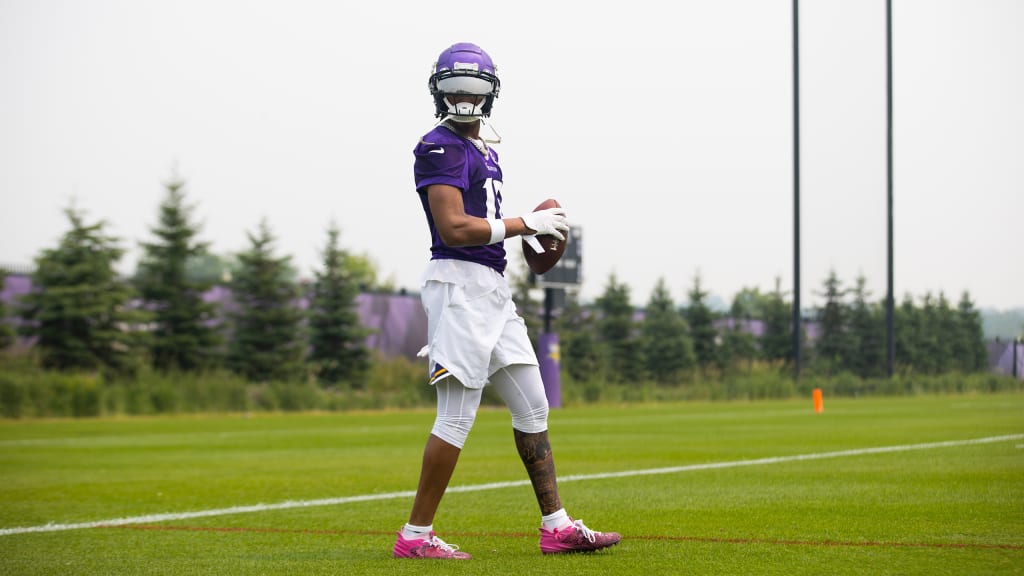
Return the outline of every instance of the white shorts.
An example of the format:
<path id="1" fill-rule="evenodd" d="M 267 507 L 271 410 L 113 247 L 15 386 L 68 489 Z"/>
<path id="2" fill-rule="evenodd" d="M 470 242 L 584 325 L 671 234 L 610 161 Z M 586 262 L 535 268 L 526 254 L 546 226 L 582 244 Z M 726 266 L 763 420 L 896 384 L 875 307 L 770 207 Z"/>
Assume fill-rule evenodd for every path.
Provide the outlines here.
<path id="1" fill-rule="evenodd" d="M 513 364 L 538 365 L 537 359 L 526 330 L 525 322 L 518 316 L 507 281 L 501 274 L 487 266 L 458 260 L 431 260 L 423 276 L 421 297 L 428 321 L 428 344 L 419 354 L 429 356 L 430 384 L 452 375 L 468 388 L 483 388 L 490 376 L 500 369 Z"/>

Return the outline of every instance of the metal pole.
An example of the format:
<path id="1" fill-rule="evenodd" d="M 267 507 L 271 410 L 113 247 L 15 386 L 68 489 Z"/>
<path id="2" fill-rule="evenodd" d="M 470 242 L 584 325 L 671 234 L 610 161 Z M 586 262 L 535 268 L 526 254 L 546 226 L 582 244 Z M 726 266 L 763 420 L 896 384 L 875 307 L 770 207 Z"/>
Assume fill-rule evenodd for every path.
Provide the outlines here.
<path id="1" fill-rule="evenodd" d="M 1012 342 L 1013 348 L 1013 352 L 1012 375 L 1015 380 L 1018 376 L 1018 348 L 1021 344 L 1021 338 L 1016 338 Z"/>
<path id="2" fill-rule="evenodd" d="M 802 323 L 801 319 L 800 244 L 800 134 L 799 111 L 799 21 L 798 8 L 799 0 L 793 0 L 792 6 L 793 24 L 793 101 L 794 143 L 794 274 L 792 334 L 792 341 L 794 364 L 794 376 L 799 381 L 801 369 L 801 341 Z"/>
<path id="3" fill-rule="evenodd" d="M 887 373 L 890 378 L 894 375 L 895 367 L 894 302 L 894 224 L 893 201 L 893 119 L 892 62 L 892 0 L 887 0 L 887 114 L 887 247 L 887 288 L 886 307 Z"/>
<path id="4" fill-rule="evenodd" d="M 551 333 L 551 325 L 553 310 L 554 289 L 550 287 L 545 287 L 544 292 L 544 303 L 543 332 L 547 334 Z"/>

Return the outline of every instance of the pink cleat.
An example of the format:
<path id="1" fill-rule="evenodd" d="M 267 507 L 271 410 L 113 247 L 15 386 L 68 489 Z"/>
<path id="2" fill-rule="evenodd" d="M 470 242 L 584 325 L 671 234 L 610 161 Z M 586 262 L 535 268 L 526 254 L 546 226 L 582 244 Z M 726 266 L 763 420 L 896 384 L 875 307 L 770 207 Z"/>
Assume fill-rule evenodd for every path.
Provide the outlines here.
<path id="1" fill-rule="evenodd" d="M 604 533 L 593 531 L 586 527 L 581 520 L 575 520 L 572 525 L 562 529 L 548 530 L 541 528 L 540 548 L 543 554 L 551 554 L 581 552 L 590 552 L 603 549 L 617 544 L 621 539 L 620 534 L 613 532 Z"/>
<path id="2" fill-rule="evenodd" d="M 394 558 L 435 559 L 470 559 L 472 555 L 459 551 L 457 545 L 450 545 L 438 538 L 432 530 L 428 538 L 418 539 L 405 539 L 400 530 L 393 549 Z"/>

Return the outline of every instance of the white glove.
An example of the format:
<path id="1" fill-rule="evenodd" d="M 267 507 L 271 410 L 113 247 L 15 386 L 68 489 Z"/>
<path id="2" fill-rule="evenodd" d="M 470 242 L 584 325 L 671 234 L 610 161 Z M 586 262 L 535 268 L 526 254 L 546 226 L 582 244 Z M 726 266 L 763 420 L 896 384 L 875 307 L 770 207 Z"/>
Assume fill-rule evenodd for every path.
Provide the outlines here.
<path id="1" fill-rule="evenodd" d="M 551 235 L 561 241 L 565 240 L 564 232 L 568 232 L 569 228 L 564 209 L 559 207 L 555 207 L 525 214 L 527 215 L 520 216 L 527 228 L 531 230 L 534 234 L 543 235 Z"/>

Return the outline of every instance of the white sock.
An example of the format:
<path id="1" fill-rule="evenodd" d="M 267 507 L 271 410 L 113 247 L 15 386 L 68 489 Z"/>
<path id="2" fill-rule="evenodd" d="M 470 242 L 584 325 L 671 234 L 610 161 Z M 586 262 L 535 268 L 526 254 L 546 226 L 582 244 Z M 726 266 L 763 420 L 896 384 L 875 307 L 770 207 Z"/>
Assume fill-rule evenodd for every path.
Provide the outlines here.
<path id="1" fill-rule="evenodd" d="M 433 529 L 432 524 L 427 526 L 418 526 L 407 523 L 402 530 L 402 536 L 406 539 L 427 539 Z"/>
<path id="2" fill-rule="evenodd" d="M 563 508 L 551 514 L 542 517 L 542 525 L 544 529 L 549 530 L 561 529 L 571 524 L 571 521 L 565 509 Z"/>

